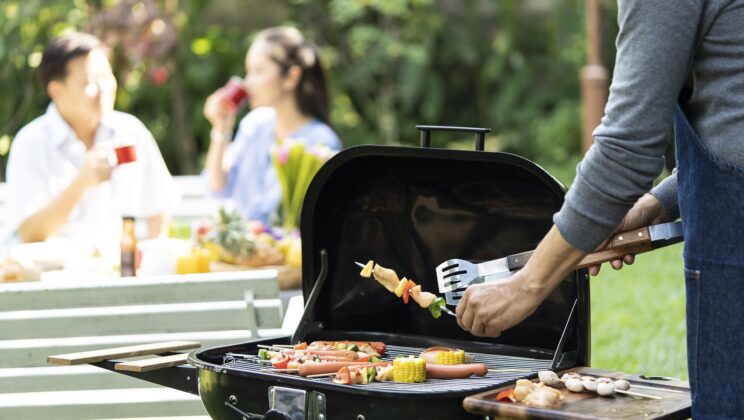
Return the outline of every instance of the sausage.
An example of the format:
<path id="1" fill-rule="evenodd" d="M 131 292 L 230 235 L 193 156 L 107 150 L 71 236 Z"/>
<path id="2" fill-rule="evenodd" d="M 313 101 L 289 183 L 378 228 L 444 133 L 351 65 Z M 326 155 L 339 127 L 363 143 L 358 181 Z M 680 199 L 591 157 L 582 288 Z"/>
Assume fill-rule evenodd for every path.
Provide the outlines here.
<path id="1" fill-rule="evenodd" d="M 298 370 L 299 375 L 304 377 L 310 375 L 332 373 L 339 371 L 342 368 L 347 366 L 351 367 L 352 366 L 358 367 L 365 366 L 385 366 L 390 365 L 390 362 L 379 362 L 375 363 L 363 362 L 350 362 L 306 362 L 299 365 Z"/>
<path id="2" fill-rule="evenodd" d="M 426 374 L 428 379 L 462 379 L 467 378 L 473 375 L 484 377 L 488 371 L 488 367 L 484 364 L 479 363 L 451 365 L 440 365 L 427 363 L 426 368 Z"/>

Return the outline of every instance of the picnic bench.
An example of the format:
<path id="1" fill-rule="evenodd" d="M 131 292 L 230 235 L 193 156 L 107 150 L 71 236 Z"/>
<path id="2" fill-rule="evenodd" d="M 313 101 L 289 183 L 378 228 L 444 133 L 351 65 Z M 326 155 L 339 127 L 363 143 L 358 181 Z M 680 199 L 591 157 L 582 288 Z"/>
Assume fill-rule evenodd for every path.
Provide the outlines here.
<path id="1" fill-rule="evenodd" d="M 94 282 L 71 281 L 0 284 L 0 418 L 109 418 L 206 415 L 198 397 L 117 374 L 90 365 L 52 366 L 46 364 L 47 356 L 168 341 L 188 341 L 210 346 L 281 335 L 283 316 L 276 270 L 108 279 Z"/>

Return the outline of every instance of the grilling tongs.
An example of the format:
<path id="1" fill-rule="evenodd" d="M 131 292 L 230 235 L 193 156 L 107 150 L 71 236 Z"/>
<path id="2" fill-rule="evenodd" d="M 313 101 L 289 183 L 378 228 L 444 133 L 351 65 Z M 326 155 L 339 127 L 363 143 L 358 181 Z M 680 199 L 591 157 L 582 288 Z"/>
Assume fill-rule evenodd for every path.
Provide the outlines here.
<path id="1" fill-rule="evenodd" d="M 437 266 L 436 271 L 439 291 L 445 294 L 445 300 L 448 305 L 456 306 L 463 295 L 467 287 L 473 284 L 496 281 L 505 281 L 511 274 L 525 266 L 534 251 L 528 251 L 501 258 L 476 264 L 462 259 L 450 259 Z M 678 221 L 650 226 L 615 234 L 607 246 L 586 256 L 575 268 L 579 269 L 621 258 L 625 255 L 642 253 L 683 241 L 682 222 Z"/>

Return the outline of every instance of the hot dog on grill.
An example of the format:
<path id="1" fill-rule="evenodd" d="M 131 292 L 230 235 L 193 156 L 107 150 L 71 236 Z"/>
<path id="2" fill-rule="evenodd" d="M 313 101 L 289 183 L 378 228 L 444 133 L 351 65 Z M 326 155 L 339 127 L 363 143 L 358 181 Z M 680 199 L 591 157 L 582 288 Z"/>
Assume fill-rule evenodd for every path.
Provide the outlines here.
<path id="1" fill-rule="evenodd" d="M 485 376 L 488 372 L 488 368 L 485 364 L 477 363 L 468 364 L 446 365 L 431 364 L 427 363 L 426 366 L 426 376 L 430 379 L 462 379 L 467 378 L 473 375 L 478 376 Z"/>

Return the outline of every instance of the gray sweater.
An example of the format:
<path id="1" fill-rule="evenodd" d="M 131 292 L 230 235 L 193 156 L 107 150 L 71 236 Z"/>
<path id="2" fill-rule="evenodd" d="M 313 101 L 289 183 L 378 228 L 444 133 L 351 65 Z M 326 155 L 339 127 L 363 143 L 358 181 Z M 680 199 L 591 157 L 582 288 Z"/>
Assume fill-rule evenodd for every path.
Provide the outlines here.
<path id="1" fill-rule="evenodd" d="M 652 184 L 663 168 L 663 155 L 670 130 L 674 105 L 681 99 L 683 109 L 711 154 L 722 161 L 744 168 L 744 0 L 618 0 L 620 33 L 617 38 L 617 58 L 607 106 L 601 124 L 593 133 L 595 142 L 577 168 L 577 175 L 561 210 L 553 218 L 564 239 L 587 253 L 607 238 L 637 199 L 652 188 Z M 672 217 L 678 217 L 676 175 L 671 175 L 652 191 Z M 691 94 L 680 98 L 683 87 L 692 88 Z"/>

